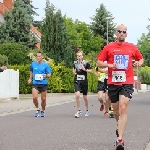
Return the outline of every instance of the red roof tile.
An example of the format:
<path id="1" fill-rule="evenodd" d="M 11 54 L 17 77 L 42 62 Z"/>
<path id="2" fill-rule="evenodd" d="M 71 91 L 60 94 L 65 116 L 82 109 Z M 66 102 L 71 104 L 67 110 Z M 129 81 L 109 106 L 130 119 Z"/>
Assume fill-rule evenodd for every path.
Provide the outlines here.
<path id="1" fill-rule="evenodd" d="M 5 11 L 9 9 L 4 5 L 4 4 L 0 2 L 0 14 L 4 15 Z"/>

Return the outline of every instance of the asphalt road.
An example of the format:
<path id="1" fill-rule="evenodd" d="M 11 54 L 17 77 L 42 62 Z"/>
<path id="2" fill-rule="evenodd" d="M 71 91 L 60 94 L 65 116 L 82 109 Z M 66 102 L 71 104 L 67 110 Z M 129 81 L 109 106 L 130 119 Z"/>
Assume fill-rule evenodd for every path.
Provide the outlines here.
<path id="1" fill-rule="evenodd" d="M 12 114 L 4 116 L 0 116 L 0 150 L 115 150 L 114 143 L 116 139 L 115 131 L 116 127 L 116 123 L 114 118 L 104 117 L 102 112 L 99 111 L 99 103 L 96 96 L 89 96 L 89 105 L 90 117 L 84 117 L 85 109 L 84 104 L 81 98 L 81 106 L 83 114 L 78 118 L 73 118 L 76 111 L 76 105 L 75 101 L 69 101 L 71 102 L 54 106 L 54 105 L 46 108 L 46 118 L 33 118 L 35 111 L 33 110 L 27 111 L 20 113 Z M 125 142 L 125 150 L 150 150 L 145 148 L 150 140 L 150 92 L 145 93 L 136 94 L 130 102 L 128 110 L 128 122 L 124 138 Z"/>

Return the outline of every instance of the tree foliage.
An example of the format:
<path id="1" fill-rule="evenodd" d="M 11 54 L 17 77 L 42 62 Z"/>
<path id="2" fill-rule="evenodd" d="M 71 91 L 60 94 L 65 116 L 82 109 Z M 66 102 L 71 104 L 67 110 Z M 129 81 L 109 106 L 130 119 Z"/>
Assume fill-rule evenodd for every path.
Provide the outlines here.
<path id="1" fill-rule="evenodd" d="M 101 4 L 99 8 L 96 9 L 96 13 L 92 18 L 91 17 L 92 21 L 90 25 L 90 27 L 94 35 L 95 36 L 99 35 L 100 36 L 104 39 L 104 46 L 107 42 L 107 22 L 106 17 L 112 17 L 112 14 L 108 11 L 107 10 L 105 6 L 103 5 L 105 4 Z M 108 42 L 111 42 L 115 40 L 114 35 L 115 31 L 114 33 L 115 29 L 115 23 L 114 25 L 113 20 L 108 20 Z"/>
<path id="2" fill-rule="evenodd" d="M 144 65 L 150 66 L 150 54 L 149 56 L 150 52 L 150 26 L 147 26 L 148 32 L 148 34 L 144 34 L 144 32 L 141 37 L 138 41 L 137 45 L 139 49 L 143 55 L 144 59 Z"/>
<path id="3" fill-rule="evenodd" d="M 63 18 L 60 10 L 56 10 L 54 5 L 52 4 L 50 4 L 49 0 L 47 0 L 46 4 L 45 13 L 45 19 L 43 20 L 43 24 L 41 30 L 42 34 L 41 45 L 41 50 L 42 48 L 44 52 L 46 52 L 48 57 L 55 60 L 56 63 L 61 63 L 63 60 L 65 64 L 67 67 L 72 66 L 73 53 L 71 47 L 67 32 L 64 21 L 64 18 Z"/>
<path id="4" fill-rule="evenodd" d="M 35 10 L 39 8 L 35 8 L 32 4 L 32 1 L 30 0 L 23 0 L 24 3 L 23 4 L 27 9 L 28 14 L 31 18 L 33 23 L 34 21 L 34 16 L 33 18 L 34 15 L 38 16 L 38 15 Z"/>
<path id="5" fill-rule="evenodd" d="M 78 20 L 73 21 L 72 18 L 67 18 L 65 15 L 64 20 L 65 18 L 65 23 L 67 30 L 70 42 L 72 46 L 76 46 L 81 49 L 83 50 L 84 54 L 86 54 L 86 55 L 92 51 L 96 51 L 95 52 L 99 51 L 103 45 L 103 40 L 99 35 L 97 36 L 93 36 L 93 35 L 90 28 L 89 29 L 89 25 L 84 22 L 82 22 Z"/>
<path id="6" fill-rule="evenodd" d="M 33 33 L 31 33 L 30 28 L 31 30 L 31 25 L 32 21 L 30 16 L 28 13 L 26 5 L 22 5 L 25 3 L 21 0 L 18 0 L 14 1 L 14 6 L 12 10 L 8 11 L 5 12 L 4 18 L 5 22 L 1 24 L 0 29 L 0 43 L 8 43 L 12 42 L 21 43 L 31 48 L 34 48 L 36 43 L 38 42 Z"/>

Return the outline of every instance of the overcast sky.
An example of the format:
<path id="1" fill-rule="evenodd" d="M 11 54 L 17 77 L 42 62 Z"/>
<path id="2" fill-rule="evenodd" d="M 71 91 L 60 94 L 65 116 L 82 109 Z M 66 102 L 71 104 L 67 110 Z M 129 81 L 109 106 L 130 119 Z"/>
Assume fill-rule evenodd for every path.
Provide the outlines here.
<path id="1" fill-rule="evenodd" d="M 51 3 L 58 9 L 60 9 L 63 15 L 67 14 L 66 15 L 74 20 L 77 19 L 81 21 L 85 22 L 89 24 L 91 21 L 90 17 L 91 17 L 96 14 L 95 13 L 97 8 L 99 8 L 100 4 L 103 3 L 106 7 L 107 10 L 112 13 L 112 14 L 115 18 L 113 23 L 120 24 L 125 24 L 128 28 L 128 34 L 127 41 L 132 43 L 137 44 L 137 39 L 141 38 L 142 33 L 147 33 L 148 31 L 146 27 L 150 23 L 147 18 L 150 18 L 150 0 L 50 0 Z M 45 15 L 45 13 L 44 9 L 46 4 L 46 0 L 32 0 L 33 2 L 32 4 L 39 9 L 35 11 L 39 14 L 39 16 L 34 18 L 37 20 L 41 20 Z"/>

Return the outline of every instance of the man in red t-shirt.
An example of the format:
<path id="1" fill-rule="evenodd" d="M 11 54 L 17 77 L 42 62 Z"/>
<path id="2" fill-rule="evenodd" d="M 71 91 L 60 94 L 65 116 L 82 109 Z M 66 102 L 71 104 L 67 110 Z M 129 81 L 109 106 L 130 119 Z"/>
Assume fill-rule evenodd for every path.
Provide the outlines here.
<path id="1" fill-rule="evenodd" d="M 144 62 L 142 54 L 140 52 L 137 47 L 133 44 L 124 41 L 127 36 L 127 27 L 122 24 L 117 26 L 116 31 L 117 40 L 114 42 L 110 43 L 104 47 L 97 57 L 98 61 L 97 62 L 98 67 L 108 67 L 108 82 L 107 80 L 108 86 L 108 94 L 111 101 L 114 113 L 114 116 L 118 123 L 117 126 L 116 135 L 117 133 L 116 149 L 120 148 L 124 149 L 124 144 L 123 135 L 125 131 L 125 127 L 127 122 L 127 108 L 129 101 L 130 97 L 134 91 L 133 89 L 134 79 L 134 73 L 132 63 L 132 59 L 136 59 L 134 65 L 137 66 L 141 66 Z M 105 64 L 104 61 L 108 61 Z"/>

